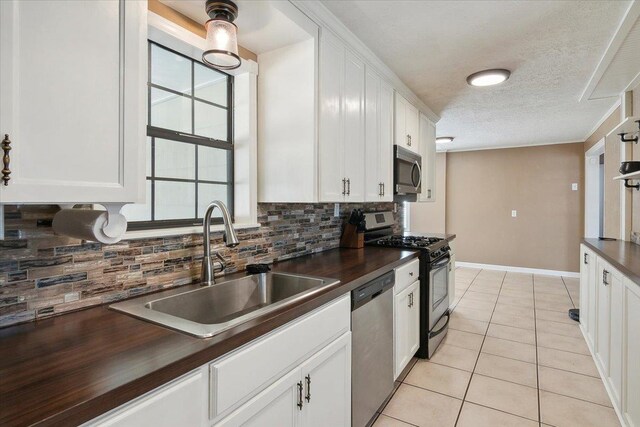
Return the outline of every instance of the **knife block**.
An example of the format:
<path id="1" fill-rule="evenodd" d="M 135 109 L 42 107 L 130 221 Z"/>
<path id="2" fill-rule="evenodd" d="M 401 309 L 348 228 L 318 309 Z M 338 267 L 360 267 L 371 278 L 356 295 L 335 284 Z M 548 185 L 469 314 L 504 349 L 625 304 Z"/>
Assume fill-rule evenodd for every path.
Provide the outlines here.
<path id="1" fill-rule="evenodd" d="M 352 224 L 347 223 L 343 231 L 340 241 L 340 247 L 345 248 L 364 248 L 364 233 L 357 233 L 357 226 Z"/>

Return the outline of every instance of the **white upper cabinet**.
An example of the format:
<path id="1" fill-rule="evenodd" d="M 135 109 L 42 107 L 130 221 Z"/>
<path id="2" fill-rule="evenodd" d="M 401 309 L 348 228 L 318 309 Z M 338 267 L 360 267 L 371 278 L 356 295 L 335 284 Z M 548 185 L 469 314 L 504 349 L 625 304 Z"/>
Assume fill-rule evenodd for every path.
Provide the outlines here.
<path id="1" fill-rule="evenodd" d="M 0 203 L 40 203 L 135 202 L 144 200 L 144 161 L 146 113 L 146 72 L 147 66 L 146 27 L 147 1 L 86 1 L 82 2 L 52 1 L 44 2 L 7 0 L 0 2 L 0 49 L 3 63 L 0 75 L 0 137 L 7 135 L 11 143 L 8 185 L 0 187 Z"/>
<path id="2" fill-rule="evenodd" d="M 318 153 L 319 153 L 319 200 L 323 202 L 334 202 L 347 201 L 360 202 L 364 201 L 365 181 L 364 163 L 365 145 L 364 97 L 365 85 L 365 64 L 345 47 L 340 40 L 327 31 L 322 31 L 320 47 L 320 130 Z"/>
<path id="3" fill-rule="evenodd" d="M 405 98 L 397 92 L 395 94 L 395 120 L 394 124 L 395 130 L 395 136 L 394 143 L 397 145 L 416 153 L 420 153 L 419 130 L 419 110 Z"/>
<path id="4" fill-rule="evenodd" d="M 419 146 L 422 159 L 422 179 L 421 192 L 418 199 L 421 202 L 433 202 L 436 198 L 436 145 L 435 141 L 436 137 L 436 125 L 428 119 L 425 115 L 420 114 L 419 129 L 420 141 Z"/>
<path id="5" fill-rule="evenodd" d="M 393 126 L 393 88 L 381 79 L 377 73 L 367 67 L 365 86 L 365 151 L 366 155 L 365 164 L 365 202 L 393 201 L 393 136 L 392 132 Z"/>

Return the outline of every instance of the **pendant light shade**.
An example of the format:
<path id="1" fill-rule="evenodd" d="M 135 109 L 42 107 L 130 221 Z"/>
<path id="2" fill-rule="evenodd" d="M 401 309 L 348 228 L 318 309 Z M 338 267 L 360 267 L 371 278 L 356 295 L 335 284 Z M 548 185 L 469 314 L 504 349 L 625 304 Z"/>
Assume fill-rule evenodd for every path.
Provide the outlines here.
<path id="1" fill-rule="evenodd" d="M 237 35 L 237 26 L 232 22 L 237 16 L 238 10 L 236 5 L 232 1 L 226 0 L 207 0 L 206 5 L 206 12 L 211 19 L 205 23 L 205 27 L 207 32 L 206 41 L 207 48 L 202 57 L 203 62 L 214 68 L 225 70 L 237 69 L 241 64 L 241 60 L 238 54 Z"/>

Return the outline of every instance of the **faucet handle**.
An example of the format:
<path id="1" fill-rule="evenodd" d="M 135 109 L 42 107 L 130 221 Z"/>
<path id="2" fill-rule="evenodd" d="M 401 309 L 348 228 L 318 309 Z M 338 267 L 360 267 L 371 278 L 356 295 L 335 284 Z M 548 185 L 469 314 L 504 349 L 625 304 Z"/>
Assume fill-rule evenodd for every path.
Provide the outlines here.
<path id="1" fill-rule="evenodd" d="M 226 264 L 223 257 L 217 252 L 215 252 L 215 256 L 219 259 L 219 262 L 217 261 L 213 263 L 213 267 L 214 273 L 218 273 L 224 271 L 226 267 Z"/>

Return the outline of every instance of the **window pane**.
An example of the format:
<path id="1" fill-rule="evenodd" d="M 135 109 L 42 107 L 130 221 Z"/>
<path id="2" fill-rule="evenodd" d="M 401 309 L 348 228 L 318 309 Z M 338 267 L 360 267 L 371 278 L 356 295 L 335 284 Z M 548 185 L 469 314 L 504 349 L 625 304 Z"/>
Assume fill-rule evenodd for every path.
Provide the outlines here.
<path id="1" fill-rule="evenodd" d="M 229 151 L 227 150 L 204 146 L 198 146 L 198 180 L 219 181 L 228 182 L 227 167 L 228 165 Z"/>
<path id="2" fill-rule="evenodd" d="M 224 141 L 228 141 L 227 134 L 227 110 L 222 108 L 201 102 L 195 100 L 195 134 Z"/>
<path id="3" fill-rule="evenodd" d="M 194 78 L 195 96 L 202 99 L 224 106 L 227 106 L 227 76 L 210 68 L 194 62 Z"/>
<path id="4" fill-rule="evenodd" d="M 163 181 L 155 181 L 155 220 L 177 219 L 194 218 L 195 194 L 195 183 L 190 183 Z"/>
<path id="5" fill-rule="evenodd" d="M 221 184 L 198 184 L 198 216 L 203 217 L 208 206 L 213 200 L 221 200 L 231 211 L 232 207 L 228 200 L 228 186 Z M 215 209 L 212 217 L 221 218 L 220 209 Z"/>
<path id="6" fill-rule="evenodd" d="M 156 138 L 155 141 L 155 176 L 168 178 L 195 179 L 195 145 L 191 144 Z"/>
<path id="7" fill-rule="evenodd" d="M 191 99 L 189 98 L 158 89 L 152 87 L 151 92 L 151 125 L 157 127 L 163 128 L 191 134 L 192 132 Z"/>
<path id="8" fill-rule="evenodd" d="M 151 185 L 151 181 L 147 179 L 146 184 L 146 203 L 134 204 L 126 204 L 122 209 L 122 214 L 126 217 L 127 221 L 151 221 L 151 198 L 152 192 Z"/>
<path id="9" fill-rule="evenodd" d="M 191 93 L 191 60 L 155 45 L 151 44 L 151 82 L 158 85 L 184 93 Z"/>

